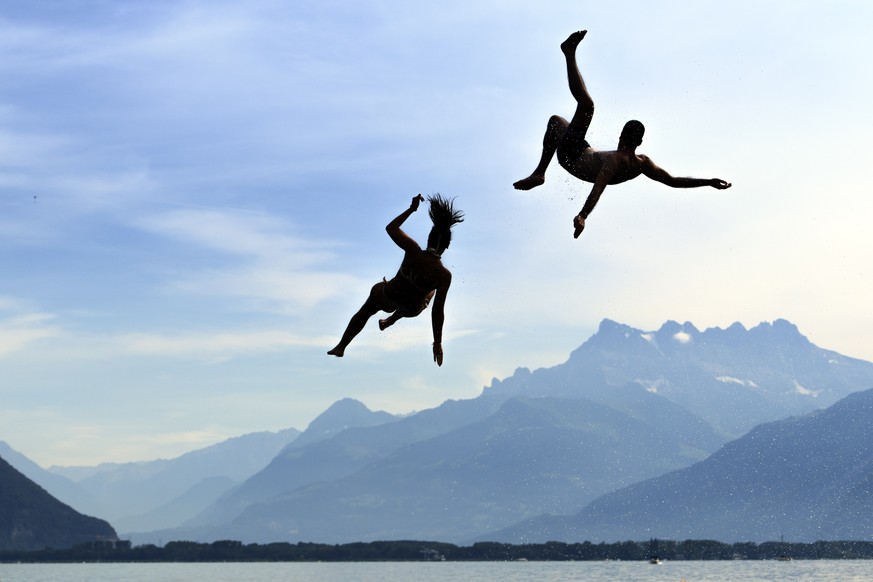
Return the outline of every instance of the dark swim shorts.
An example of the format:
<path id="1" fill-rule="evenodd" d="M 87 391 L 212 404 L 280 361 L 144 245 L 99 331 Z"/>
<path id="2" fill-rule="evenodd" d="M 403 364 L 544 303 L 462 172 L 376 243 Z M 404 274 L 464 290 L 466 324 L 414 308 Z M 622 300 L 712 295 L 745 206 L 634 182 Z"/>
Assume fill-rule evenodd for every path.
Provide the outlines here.
<path id="1" fill-rule="evenodd" d="M 559 148 L 567 151 L 575 153 L 591 147 L 585 138 L 585 135 L 569 126 L 563 134 Z"/>

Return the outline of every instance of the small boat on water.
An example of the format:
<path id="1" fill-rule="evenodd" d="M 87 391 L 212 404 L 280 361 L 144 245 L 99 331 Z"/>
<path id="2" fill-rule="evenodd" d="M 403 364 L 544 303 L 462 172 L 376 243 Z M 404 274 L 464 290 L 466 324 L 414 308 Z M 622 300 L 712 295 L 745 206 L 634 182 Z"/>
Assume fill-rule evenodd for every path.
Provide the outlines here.
<path id="1" fill-rule="evenodd" d="M 654 565 L 661 564 L 662 562 L 662 560 L 657 556 L 652 556 L 654 557 L 650 558 L 649 563 Z"/>

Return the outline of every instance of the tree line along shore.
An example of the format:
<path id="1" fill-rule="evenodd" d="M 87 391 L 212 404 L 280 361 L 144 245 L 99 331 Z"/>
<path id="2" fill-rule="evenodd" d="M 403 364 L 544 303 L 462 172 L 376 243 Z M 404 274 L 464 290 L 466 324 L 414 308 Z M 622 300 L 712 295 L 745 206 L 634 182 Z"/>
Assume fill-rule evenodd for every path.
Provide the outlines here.
<path id="1" fill-rule="evenodd" d="M 611 543 L 575 543 L 553 542 L 517 545 L 492 542 L 480 542 L 467 546 L 425 541 L 383 541 L 336 544 L 278 542 L 263 544 L 244 544 L 238 541 L 228 540 L 205 543 L 186 541 L 172 541 L 163 546 L 149 545 L 134 546 L 128 541 L 98 541 L 81 544 L 68 549 L 46 549 L 35 551 L 0 550 L 0 563 L 122 562 L 267 562 L 272 561 L 331 562 L 354 561 L 598 561 L 610 560 L 623 561 L 649 560 L 655 557 L 664 560 L 725 560 L 834 559 L 873 559 L 873 541 L 819 541 L 811 543 L 767 542 L 724 543 L 710 540 L 691 540 L 679 541 L 650 539 L 646 541 L 627 541 Z"/>

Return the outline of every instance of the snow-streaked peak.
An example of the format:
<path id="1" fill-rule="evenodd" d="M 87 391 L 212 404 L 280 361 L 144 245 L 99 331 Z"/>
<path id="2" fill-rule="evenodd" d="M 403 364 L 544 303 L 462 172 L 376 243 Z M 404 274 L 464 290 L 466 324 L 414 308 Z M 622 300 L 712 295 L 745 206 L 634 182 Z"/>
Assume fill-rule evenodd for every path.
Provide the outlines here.
<path id="1" fill-rule="evenodd" d="M 681 344 L 686 344 L 690 343 L 693 339 L 691 335 L 683 331 L 681 331 L 676 333 L 672 336 L 674 340 Z"/>
<path id="2" fill-rule="evenodd" d="M 796 380 L 794 380 L 794 384 L 795 392 L 801 395 L 808 396 L 815 398 L 821 393 L 821 390 L 815 390 L 809 389 L 803 386 Z"/>
<path id="3" fill-rule="evenodd" d="M 746 386 L 752 388 L 758 388 L 758 385 L 754 381 L 750 380 L 745 380 L 729 376 L 718 376 L 714 378 L 719 382 L 726 383 L 731 383 L 738 384 L 742 386 Z"/>

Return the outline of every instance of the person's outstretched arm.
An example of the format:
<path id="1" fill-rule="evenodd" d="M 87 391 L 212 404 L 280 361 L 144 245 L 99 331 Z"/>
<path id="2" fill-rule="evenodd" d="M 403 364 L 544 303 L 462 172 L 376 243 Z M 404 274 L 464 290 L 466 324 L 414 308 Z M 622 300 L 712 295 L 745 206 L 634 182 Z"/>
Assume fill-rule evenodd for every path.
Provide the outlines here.
<path id="1" fill-rule="evenodd" d="M 577 238 L 585 228 L 585 221 L 593 210 L 599 200 L 615 171 L 614 165 L 610 160 L 606 160 L 598 175 L 582 209 L 579 214 L 575 217 L 573 222 L 575 227 L 574 238 Z"/>
<path id="2" fill-rule="evenodd" d="M 434 362 L 440 367 L 443 362 L 443 352 L 441 343 L 444 318 L 444 308 L 446 300 L 446 296 L 451 282 L 451 275 L 449 274 L 445 285 L 436 290 L 432 311 L 433 349 Z"/>
<path id="3" fill-rule="evenodd" d="M 417 211 L 419 205 L 425 198 L 419 193 L 412 200 L 410 207 L 392 220 L 386 227 L 386 231 L 394 242 L 403 250 L 408 252 L 420 249 L 416 241 L 407 235 L 400 227 L 411 214 Z"/>
<path id="4" fill-rule="evenodd" d="M 657 165 L 650 159 L 646 156 L 641 156 L 644 160 L 642 168 L 642 173 L 649 178 L 674 188 L 692 188 L 708 186 L 718 189 L 726 189 L 732 186 L 730 183 L 718 178 L 706 179 L 687 177 L 676 177 Z"/>

